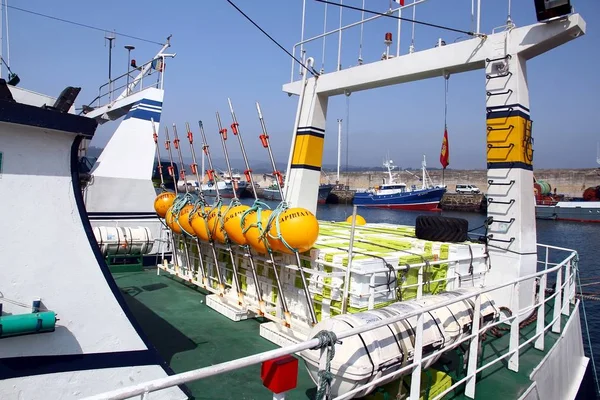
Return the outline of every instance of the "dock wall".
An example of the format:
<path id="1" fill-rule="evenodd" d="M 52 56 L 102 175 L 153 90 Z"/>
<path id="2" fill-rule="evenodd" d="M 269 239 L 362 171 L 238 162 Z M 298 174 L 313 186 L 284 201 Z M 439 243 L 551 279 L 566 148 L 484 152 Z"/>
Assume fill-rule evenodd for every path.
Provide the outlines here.
<path id="1" fill-rule="evenodd" d="M 587 187 L 600 185 L 600 170 L 591 168 L 589 169 L 544 169 L 534 170 L 534 174 L 537 179 L 545 180 L 551 185 L 552 189 L 557 188 L 557 193 L 579 198 Z M 487 170 L 454 170 L 450 169 L 445 171 L 445 182 L 450 192 L 454 192 L 456 184 L 460 183 L 476 185 L 485 194 L 487 190 Z M 366 172 L 352 172 L 348 174 L 343 173 L 340 177 L 340 183 L 347 185 L 352 189 L 363 189 L 383 184 L 383 178 L 387 175 L 382 171 L 368 171 Z M 397 181 L 402 181 L 408 185 L 414 185 L 418 187 L 422 184 L 418 179 L 405 172 L 396 173 Z M 442 184 L 442 170 L 430 170 L 429 174 L 435 184 Z M 262 174 L 255 174 L 254 179 L 261 187 L 269 186 L 270 180 L 264 179 Z M 320 183 L 335 183 L 335 178 L 329 180 L 323 176 Z M 411 172 L 417 175 L 421 174 L 419 170 Z"/>

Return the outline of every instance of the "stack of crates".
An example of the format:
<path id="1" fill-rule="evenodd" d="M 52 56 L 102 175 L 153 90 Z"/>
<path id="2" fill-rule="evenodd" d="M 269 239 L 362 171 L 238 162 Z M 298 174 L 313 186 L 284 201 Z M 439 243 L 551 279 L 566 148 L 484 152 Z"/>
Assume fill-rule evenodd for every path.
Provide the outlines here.
<path id="1" fill-rule="evenodd" d="M 356 227 L 354 239 L 346 312 L 353 313 L 386 306 L 394 302 L 412 299 L 417 296 L 419 268 L 414 265 L 448 259 L 448 263 L 429 265 L 423 268 L 423 294 L 434 294 L 460 287 L 481 285 L 487 271 L 486 252 L 485 245 L 478 243 L 453 243 L 433 242 L 415 238 L 415 227 L 387 224 L 369 224 Z M 319 239 L 311 250 L 301 255 L 303 267 L 309 286 L 317 319 L 323 319 L 340 314 L 348 264 L 348 250 L 350 246 L 350 224 L 320 221 Z M 310 320 L 305 294 L 294 255 L 276 254 L 275 258 L 286 300 L 293 319 L 308 324 Z M 264 298 L 272 309 L 279 307 L 278 291 L 272 264 L 253 252 L 259 282 Z M 241 288 L 249 305 L 259 306 L 249 261 L 240 247 L 233 246 L 234 258 L 239 272 Z M 232 272 L 231 257 L 224 246 L 218 245 L 217 252 L 220 270 L 225 282 L 232 284 Z M 202 243 L 201 249 L 204 265 L 210 276 L 217 278 L 211 249 L 207 243 Z M 189 246 L 195 259 L 196 269 L 198 264 L 196 246 Z M 218 288 L 216 279 L 211 279 L 212 288 Z M 229 295 L 238 297 L 233 289 Z"/>

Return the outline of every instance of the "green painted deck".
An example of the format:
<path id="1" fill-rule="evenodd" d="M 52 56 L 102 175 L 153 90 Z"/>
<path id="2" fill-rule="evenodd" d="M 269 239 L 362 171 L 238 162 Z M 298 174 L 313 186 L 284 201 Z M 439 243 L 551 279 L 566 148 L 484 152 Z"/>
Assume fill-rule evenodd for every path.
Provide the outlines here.
<path id="1" fill-rule="evenodd" d="M 196 287 L 164 273 L 157 277 L 156 270 L 146 270 L 141 272 L 115 273 L 114 278 L 124 294 L 127 304 L 149 338 L 161 355 L 177 373 L 207 366 L 272 349 L 278 347 L 259 336 L 259 319 L 233 322 L 205 305 L 205 293 Z M 517 374 L 507 369 L 508 359 L 504 359 L 480 374 L 477 382 L 476 397 L 488 399 L 517 399 L 530 385 L 529 375 L 556 342 L 558 334 L 546 333 L 545 352 L 534 349 L 533 342 L 520 351 L 520 370 Z M 260 380 L 260 366 L 256 365 L 223 375 L 187 384 L 196 399 L 269 399 L 271 395 Z M 483 343 L 482 356 L 479 361 L 481 366 L 507 351 L 509 339 L 507 333 L 499 338 L 489 334 Z M 300 359 L 299 366 L 298 387 L 285 395 L 287 400 L 314 398 L 315 386 L 305 369 L 304 364 Z M 442 370 L 448 370 L 454 381 L 466 371 L 460 372 L 458 351 L 454 351 L 445 361 L 433 367 Z M 536 322 L 521 329 L 520 343 L 535 335 Z M 450 393 L 444 398 L 456 400 L 466 398 L 462 393 L 464 386 L 460 386 L 455 393 Z M 546 312 L 546 323 L 552 320 L 553 308 L 547 307 Z M 568 318 L 562 316 L 563 327 Z"/>
<path id="2" fill-rule="evenodd" d="M 205 293 L 196 287 L 163 273 L 158 277 L 155 270 L 146 270 L 142 272 L 120 273 L 114 275 L 114 279 L 123 292 L 126 302 L 148 337 L 160 354 L 176 373 L 184 372 L 273 349 L 279 347 L 259 336 L 259 320 L 249 320 L 234 322 L 205 305 Z M 186 384 L 196 399 L 272 399 L 272 393 L 262 385 L 260 377 L 260 364 L 223 375 Z M 316 389 L 306 370 L 304 364 L 300 359 L 299 366 L 298 388 L 288 393 L 285 398 L 290 400 L 309 399 Z"/>

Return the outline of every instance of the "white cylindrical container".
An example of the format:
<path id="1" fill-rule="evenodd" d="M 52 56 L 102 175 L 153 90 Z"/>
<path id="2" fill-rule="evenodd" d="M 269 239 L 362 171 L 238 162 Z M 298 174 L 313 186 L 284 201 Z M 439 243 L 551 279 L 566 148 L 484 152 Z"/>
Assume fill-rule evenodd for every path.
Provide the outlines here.
<path id="1" fill-rule="evenodd" d="M 142 255 L 147 254 L 151 251 L 154 242 L 149 228 L 145 227 L 137 227 L 133 228 L 127 227 L 114 227 L 100 226 L 94 228 L 94 234 L 101 251 L 104 256 L 131 255 Z"/>
<path id="2" fill-rule="evenodd" d="M 368 385 L 373 380 L 389 375 L 411 362 L 414 356 L 414 347 L 417 324 L 417 317 L 413 316 L 385 326 L 343 339 L 341 344 L 335 345 L 335 355 L 331 363 L 331 372 L 334 376 L 331 386 L 331 395 L 336 397 L 365 384 L 364 388 L 353 397 L 363 397 L 375 389 L 377 385 Z M 430 312 L 424 313 L 423 338 L 423 358 L 437 350 L 451 346 L 464 335 L 470 334 L 474 302 L 462 301 L 449 306 L 443 306 Z M 463 295 L 468 291 L 462 290 L 457 292 L 448 292 L 437 295 L 425 296 L 418 300 L 399 302 L 380 309 L 353 314 L 339 315 L 322 321 L 313 327 L 309 337 L 314 337 L 320 330 L 331 331 L 339 335 L 343 331 L 369 324 L 395 316 L 408 314 L 420 308 L 447 301 L 454 297 Z M 313 382 L 318 383 L 318 377 L 320 350 L 308 350 L 301 353 Z M 482 316 L 484 323 L 495 318 L 498 314 L 491 301 L 482 295 Z M 422 368 L 427 369 L 439 359 L 440 354 L 423 363 Z M 397 378 L 397 377 L 379 383 L 378 387 Z"/>

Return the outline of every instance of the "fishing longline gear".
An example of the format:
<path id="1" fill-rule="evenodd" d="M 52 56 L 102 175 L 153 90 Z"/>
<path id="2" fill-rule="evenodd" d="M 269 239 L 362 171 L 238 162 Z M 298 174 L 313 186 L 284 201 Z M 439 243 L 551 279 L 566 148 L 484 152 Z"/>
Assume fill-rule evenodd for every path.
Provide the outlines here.
<path id="1" fill-rule="evenodd" d="M 283 322 L 285 326 L 291 326 L 291 315 L 285 297 L 277 263 L 275 261 L 273 253 L 269 247 L 267 239 L 264 235 L 268 230 L 268 221 L 272 212 L 267 204 L 258 200 L 258 196 L 253 182 L 249 165 L 239 130 L 239 125 L 236 118 L 230 100 L 229 102 L 233 120 L 232 129 L 234 133 L 238 137 L 246 165 L 245 176 L 252 186 L 253 194 L 255 199 L 254 204 L 242 213 L 240 220 L 240 225 L 247 246 L 250 247 L 260 254 L 267 254 L 272 265 L 278 293 L 284 316 Z M 281 174 L 277 174 L 277 179 L 282 180 Z"/>
<path id="2" fill-rule="evenodd" d="M 164 220 L 173 233 L 181 234 L 182 230 L 181 226 L 178 222 L 179 214 L 182 209 L 186 204 L 187 200 L 187 196 L 180 196 L 178 190 L 178 178 L 175 174 L 175 170 L 172 152 L 170 144 L 171 144 L 168 128 L 165 125 L 165 133 L 166 137 L 165 146 L 169 155 L 170 165 L 168 169 L 174 183 L 174 188 L 176 196 L 172 206 L 168 210 Z M 187 243 L 184 239 L 183 243 L 184 251 L 188 269 L 191 265 Z M 178 140 L 174 144 L 178 149 Z M 182 163 L 180 168 L 184 168 L 183 163 Z M 183 177 L 185 173 L 183 170 Z"/>
<path id="3" fill-rule="evenodd" d="M 182 216 L 185 220 L 185 224 L 191 228 L 191 233 L 184 230 L 186 234 L 188 234 L 195 241 L 198 254 L 199 268 L 202 275 L 202 281 L 204 289 L 208 289 L 210 285 L 204 264 L 200 242 L 198 237 L 192 224 L 192 218 L 197 213 L 198 207 L 203 206 L 205 203 L 203 195 L 200 189 L 196 198 L 189 198 L 194 203 L 191 203 L 191 210 Z M 192 163 L 190 166 L 192 173 L 196 175 L 197 180 L 199 181 L 197 166 L 193 144 L 193 136 L 190 131 L 188 122 L 186 124 L 187 136 L 189 141 L 192 157 Z M 185 178 L 185 171 L 183 177 L 186 184 L 186 192 L 188 191 L 187 182 Z M 183 163 L 181 168 L 184 168 Z"/>
<path id="4" fill-rule="evenodd" d="M 160 187 L 161 191 L 154 200 L 154 208 L 159 218 L 160 223 L 165 227 L 168 228 L 168 226 L 164 220 L 167 212 L 172 205 L 176 197 L 174 192 L 167 191 L 164 182 L 163 171 L 159 148 L 158 137 L 153 119 L 151 119 L 153 134 L 153 139 L 155 143 L 157 160 L 157 168 L 161 183 Z M 171 244 L 173 251 L 176 249 L 173 235 L 169 235 L 171 240 Z M 176 262 L 176 257 L 172 256 L 172 260 L 175 265 Z"/>
<path id="5" fill-rule="evenodd" d="M 251 252 L 251 247 L 246 239 L 243 230 L 243 218 L 251 208 L 241 203 L 231 208 L 225 219 L 224 228 L 231 240 L 235 243 L 243 247 L 247 252 L 254 283 L 259 304 L 260 313 L 266 313 L 266 306 L 263 297 L 262 290 L 260 286 L 253 256 Z M 237 137 L 246 168 L 244 173 L 247 183 L 251 186 L 253 195 L 255 200 L 254 206 L 265 203 L 260 203 L 252 177 L 252 173 L 239 129 L 239 125 L 230 99 L 228 99 L 229 106 L 233 122 L 231 126 L 232 133 Z M 279 295 L 284 313 L 285 324 L 289 326 L 291 322 L 291 318 L 283 292 L 278 270 L 273 257 L 270 258 L 274 269 L 274 274 Z M 226 156 L 230 177 L 232 173 L 228 158 Z M 238 198 L 234 190 L 234 199 Z"/>
<path id="6" fill-rule="evenodd" d="M 259 103 L 257 101 L 256 106 L 262 131 L 260 138 L 262 145 L 267 149 L 273 170 L 273 174 L 276 178 L 276 184 L 282 200 L 278 207 L 267 217 L 266 228 L 260 234 L 261 239 L 266 243 L 266 248 L 270 254 L 273 250 L 289 254 L 294 254 L 300 276 L 312 324 L 317 324 L 317 320 L 302 263 L 299 253 L 308 251 L 317 241 L 319 228 L 317 219 L 309 210 L 299 207 L 289 208 L 285 200 L 282 188 L 283 179 L 281 174 L 277 169 L 270 144 L 269 137 Z"/>
<path id="7" fill-rule="evenodd" d="M 229 206 L 225 208 L 224 213 L 222 208 L 220 209 L 218 215 L 218 230 L 222 232 L 224 240 L 223 240 L 231 259 L 233 274 L 233 280 L 238 296 L 238 302 L 240 306 L 244 303 L 243 294 L 240 286 L 239 279 L 238 270 L 233 252 L 231 246 L 231 242 L 224 227 L 225 218 L 236 205 L 240 204 L 236 194 L 237 188 L 233 184 L 233 178 L 228 155 L 227 148 L 225 142 L 227 138 L 227 129 L 222 128 L 221 120 L 218 112 L 216 112 L 216 116 L 218 127 L 226 162 L 229 174 L 232 181 L 233 198 Z"/>
<path id="8" fill-rule="evenodd" d="M 221 200 L 217 182 L 214 175 L 214 171 L 207 141 L 203 126 L 202 121 L 198 121 L 203 145 L 202 149 L 203 153 L 209 160 L 209 169 L 204 171 L 207 175 L 209 180 L 214 183 L 216 194 L 216 200 L 214 205 L 210 207 L 204 198 L 203 193 L 201 198 L 204 204 L 198 203 L 196 210 L 191 218 L 191 224 L 194 231 L 200 239 L 209 242 L 213 259 L 215 272 L 217 276 L 219 286 L 220 296 L 223 296 L 225 288 L 222 275 L 219 268 L 218 257 L 216 250 L 215 239 L 223 244 L 224 236 L 220 229 L 215 229 L 219 225 L 218 215 L 221 209 Z M 187 123 L 189 143 L 193 142 L 193 136 Z M 195 151 L 193 157 L 195 164 Z"/>
<path id="9" fill-rule="evenodd" d="M 152 118 L 153 139 L 155 143 L 157 159 L 157 168 L 159 173 L 161 184 L 161 192 L 155 199 L 154 203 L 154 207 L 156 212 L 159 217 L 164 219 L 168 210 L 172 205 L 176 197 L 176 193 L 171 192 L 166 190 L 164 181 L 162 165 L 160 157 L 160 152 L 159 148 L 158 137 L 153 119 Z"/>

